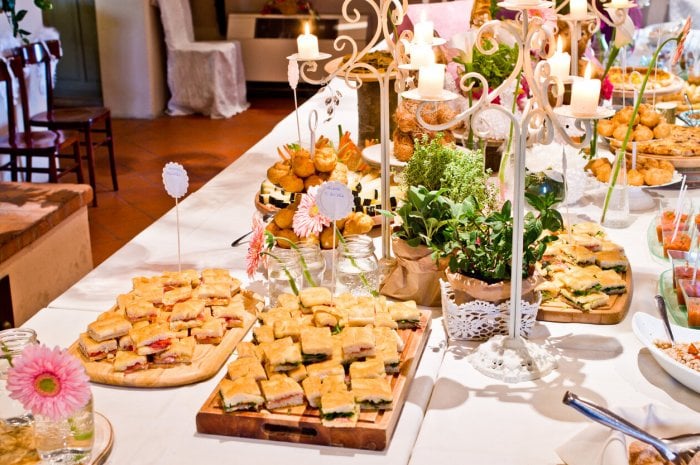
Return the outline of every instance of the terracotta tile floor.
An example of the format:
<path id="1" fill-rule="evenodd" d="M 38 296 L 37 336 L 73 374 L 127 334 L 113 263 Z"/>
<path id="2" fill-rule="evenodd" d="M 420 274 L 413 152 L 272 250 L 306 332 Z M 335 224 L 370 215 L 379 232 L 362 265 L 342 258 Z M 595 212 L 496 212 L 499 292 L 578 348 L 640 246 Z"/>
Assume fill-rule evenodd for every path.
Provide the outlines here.
<path id="1" fill-rule="evenodd" d="M 174 202 L 164 191 L 161 178 L 162 168 L 169 161 L 179 162 L 187 169 L 190 181 L 189 194 L 195 191 L 235 160 L 265 135 L 282 119 L 293 110 L 293 101 L 288 98 L 249 98 L 252 108 L 227 120 L 214 120 L 201 116 L 169 117 L 165 116 L 152 120 L 113 120 L 119 187 L 119 192 L 113 192 L 106 152 L 99 152 L 97 158 L 97 189 L 98 207 L 89 207 L 89 215 L 93 260 L 95 267 L 103 261 L 171 208 Z"/>

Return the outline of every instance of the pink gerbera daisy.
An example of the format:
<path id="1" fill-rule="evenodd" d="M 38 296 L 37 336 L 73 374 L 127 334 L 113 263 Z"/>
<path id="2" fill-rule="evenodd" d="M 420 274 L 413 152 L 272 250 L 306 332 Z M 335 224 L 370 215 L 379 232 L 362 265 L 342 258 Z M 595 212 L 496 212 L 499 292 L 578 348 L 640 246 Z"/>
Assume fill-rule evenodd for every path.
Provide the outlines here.
<path id="1" fill-rule="evenodd" d="M 674 55 L 672 59 L 672 65 L 676 65 L 680 59 L 684 49 L 684 44 L 688 34 L 691 28 L 692 20 L 690 16 L 689 16 L 686 21 L 682 30 L 677 40 L 677 43 Z"/>
<path id="2" fill-rule="evenodd" d="M 34 345 L 26 348 L 19 357 L 15 359 L 13 367 L 8 370 L 7 387 L 10 397 L 18 401 L 28 410 L 35 414 L 42 415 L 56 421 L 67 418 L 87 404 L 91 396 L 89 380 L 81 363 L 73 356 L 58 347 L 51 349 L 42 345 Z"/>
<path id="3" fill-rule="evenodd" d="M 253 217 L 252 232 L 246 259 L 247 261 L 247 271 L 248 277 L 252 279 L 259 266 L 262 251 L 264 247 L 265 243 L 264 235 L 265 231 L 265 225 L 260 215 L 256 214 Z"/>
<path id="4" fill-rule="evenodd" d="M 319 186 L 312 186 L 303 196 L 293 218 L 293 231 L 301 238 L 306 238 L 313 234 L 319 234 L 323 229 L 331 224 L 331 220 L 320 212 L 316 203 L 316 196 Z"/>

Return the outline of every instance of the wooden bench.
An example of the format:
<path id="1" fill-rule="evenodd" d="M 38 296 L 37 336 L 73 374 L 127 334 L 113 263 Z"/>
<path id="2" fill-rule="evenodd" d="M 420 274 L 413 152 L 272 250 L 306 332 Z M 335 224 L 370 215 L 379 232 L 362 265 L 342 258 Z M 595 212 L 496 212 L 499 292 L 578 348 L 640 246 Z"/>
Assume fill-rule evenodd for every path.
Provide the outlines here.
<path id="1" fill-rule="evenodd" d="M 93 197 L 93 192 L 89 185 L 75 184 L 44 184 L 0 182 L 0 329 L 20 325 L 75 283 L 93 268 L 87 209 Z"/>

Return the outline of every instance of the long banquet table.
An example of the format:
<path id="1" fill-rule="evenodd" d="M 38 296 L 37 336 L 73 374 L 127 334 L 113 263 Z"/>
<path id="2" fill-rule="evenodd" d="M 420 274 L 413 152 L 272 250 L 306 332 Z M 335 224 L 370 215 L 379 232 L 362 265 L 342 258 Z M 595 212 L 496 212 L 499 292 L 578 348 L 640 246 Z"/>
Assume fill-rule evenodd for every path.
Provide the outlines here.
<path id="1" fill-rule="evenodd" d="M 539 381 L 508 384 L 496 381 L 477 373 L 463 357 L 478 344 L 447 342 L 439 309 L 433 311 L 433 328 L 392 440 L 386 451 L 376 452 L 197 434 L 194 416 L 225 372 L 224 368 L 210 380 L 195 385 L 164 389 L 140 389 L 93 385 L 96 410 L 104 414 L 114 426 L 115 442 L 108 464 L 263 463 L 409 463 L 437 463 L 457 460 L 477 464 L 561 464 L 553 449 L 591 423 L 560 402 L 567 388 L 609 406 L 641 406 L 652 403 L 691 413 L 700 411 L 700 397 L 665 374 L 631 333 L 631 315 L 637 312 L 655 313 L 653 302 L 658 275 L 668 266 L 651 258 L 646 246 L 646 230 L 653 212 L 632 215 L 634 223 L 626 229 L 609 230 L 610 237 L 625 246 L 633 271 L 633 298 L 628 316 L 621 324 L 611 326 L 536 323 L 531 340 L 545 345 L 558 356 L 559 368 Z M 297 139 L 295 115 L 290 115 L 247 153 L 179 205 L 183 268 L 226 267 L 245 283 L 245 246 L 230 248 L 231 240 L 249 229 L 253 199 L 268 166 L 276 160 L 276 146 Z M 132 277 L 177 268 L 176 217 L 174 208 L 24 324 L 37 330 L 43 343 L 68 347 L 97 313 L 112 307 L 117 294 L 130 290 Z M 339 85 L 344 96 L 333 120 L 320 131 L 335 141 L 338 123 L 356 133 L 356 93 Z M 573 211 L 581 217 L 597 219 L 599 198 L 586 196 Z M 312 109 L 326 114 L 321 98 L 316 96 L 300 108 L 302 127 Z M 264 289 L 260 279 L 248 284 L 252 289 Z M 661 190 L 653 195 L 672 195 Z"/>

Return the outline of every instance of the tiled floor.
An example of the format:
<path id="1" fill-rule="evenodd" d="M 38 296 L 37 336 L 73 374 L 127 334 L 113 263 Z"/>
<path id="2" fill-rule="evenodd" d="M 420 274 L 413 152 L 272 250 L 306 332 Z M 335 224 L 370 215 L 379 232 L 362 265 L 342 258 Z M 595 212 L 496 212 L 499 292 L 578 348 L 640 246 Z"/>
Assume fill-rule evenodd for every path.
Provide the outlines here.
<path id="1" fill-rule="evenodd" d="M 190 194 L 234 161 L 265 135 L 282 119 L 293 110 L 293 101 L 288 98 L 249 98 L 252 108 L 227 120 L 214 120 L 200 116 L 170 117 L 165 116 L 152 120 L 114 120 L 114 126 L 119 188 L 118 192 L 112 191 L 106 152 L 97 154 L 97 187 L 98 207 L 90 207 L 89 214 L 93 259 L 95 267 L 170 209 L 174 200 L 165 193 L 161 178 L 163 166 L 170 161 L 181 163 L 188 170 Z"/>

